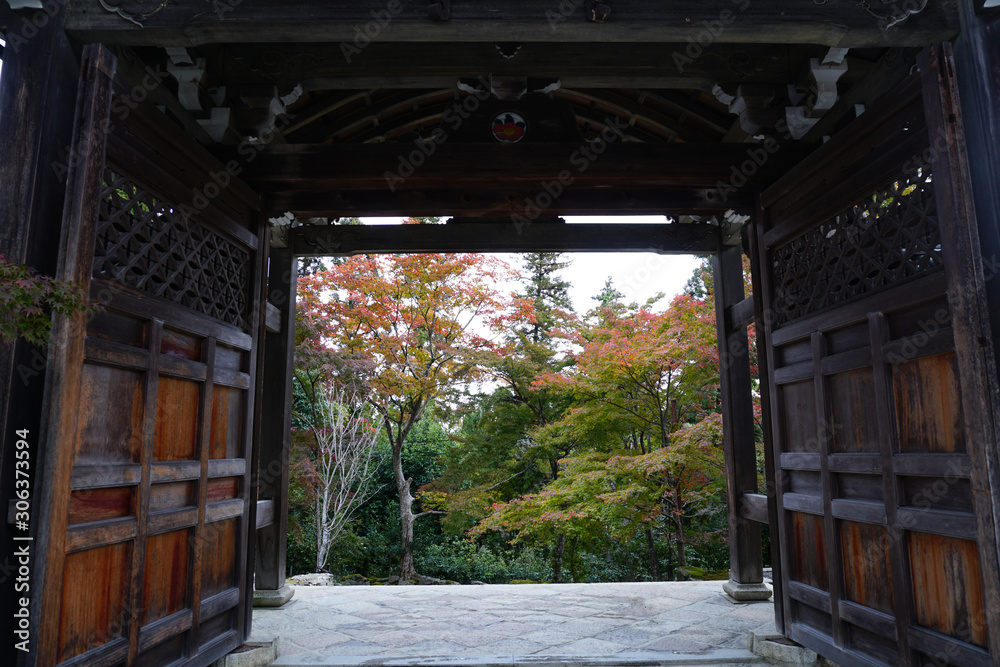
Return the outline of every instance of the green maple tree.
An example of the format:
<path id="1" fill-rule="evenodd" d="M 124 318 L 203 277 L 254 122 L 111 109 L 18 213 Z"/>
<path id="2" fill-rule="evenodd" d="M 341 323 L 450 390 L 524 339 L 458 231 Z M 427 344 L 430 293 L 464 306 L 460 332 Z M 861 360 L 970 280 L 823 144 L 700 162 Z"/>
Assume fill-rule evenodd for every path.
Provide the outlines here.
<path id="1" fill-rule="evenodd" d="M 84 289 L 75 283 L 60 281 L 38 274 L 26 266 L 13 262 L 0 254 L 0 342 L 11 344 L 19 337 L 35 345 L 46 345 L 49 339 L 53 314 L 70 315 L 77 312 L 93 310 Z"/>

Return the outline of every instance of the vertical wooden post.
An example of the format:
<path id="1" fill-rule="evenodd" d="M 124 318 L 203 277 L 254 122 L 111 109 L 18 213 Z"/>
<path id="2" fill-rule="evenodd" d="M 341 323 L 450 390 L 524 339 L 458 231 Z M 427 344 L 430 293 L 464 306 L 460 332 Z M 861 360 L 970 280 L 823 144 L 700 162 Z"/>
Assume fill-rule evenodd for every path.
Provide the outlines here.
<path id="1" fill-rule="evenodd" d="M 743 228 L 747 238 L 752 275 L 759 386 L 761 405 L 765 468 L 765 477 L 771 557 L 772 585 L 774 596 L 775 624 L 777 632 L 785 634 L 785 580 L 783 575 L 784 565 L 781 559 L 780 515 L 778 508 L 778 481 L 776 471 L 777 457 L 774 447 L 771 376 L 766 324 L 767 312 L 764 305 L 766 278 L 761 260 L 762 229 L 766 216 L 758 194 L 756 207 L 757 217 L 749 227 Z"/>
<path id="2" fill-rule="evenodd" d="M 731 325 L 730 309 L 744 299 L 742 264 L 742 247 L 728 246 L 715 256 L 713 267 L 720 368 L 720 376 L 729 516 L 730 578 L 722 588 L 736 600 L 767 600 L 772 592 L 763 582 L 763 568 L 760 527 L 758 523 L 741 517 L 740 507 L 744 493 L 757 493 L 757 471 L 748 336 L 745 327 Z"/>
<path id="3" fill-rule="evenodd" d="M 62 6 L 58 4 L 58 12 L 29 40 L 22 39 L 20 16 L 31 18 L 42 10 L 10 11 L 10 27 L 3 56 L 3 74 L 0 88 L 0 254 L 17 263 L 23 263 L 50 276 L 56 271 L 66 181 L 52 169 L 52 164 L 65 160 L 66 149 L 70 146 L 80 66 L 62 29 Z M 28 430 L 33 474 L 33 489 L 41 477 L 36 473 L 41 463 L 38 449 L 47 352 L 20 340 L 11 345 L 0 346 L 0 499 L 14 498 L 16 430 Z M 8 577 L 0 587 L 0 628 L 4 637 L 14 637 L 14 577 Z M 13 553 L 12 533 L 4 520 L 0 526 L 0 566 L 7 568 L 17 564 L 6 556 Z M 5 641 L 0 652 L 0 663 L 14 665 L 19 656 L 12 641 Z"/>
<path id="4" fill-rule="evenodd" d="M 956 73 L 955 80 L 960 98 L 972 200 L 978 225 L 984 294 L 990 329 L 992 333 L 991 368 L 994 378 L 1000 365 L 1000 236 L 1000 191 L 997 187 L 1000 177 L 1000 111 L 997 104 L 1000 94 L 1000 9 L 982 9 L 980 15 L 975 12 L 973 0 L 960 0 L 959 7 L 962 30 L 955 44 L 954 58 Z M 979 495 L 990 500 L 994 523 L 1000 515 L 1000 464 L 1000 447 L 995 439 L 988 445 L 989 472 L 986 476 L 992 489 Z M 992 552 L 1000 563 L 1000 530 L 994 530 Z M 993 596 L 988 605 L 995 609 L 999 601 Z M 992 641 L 998 633 L 994 624 L 990 629 Z M 980 532 L 989 538 L 987 529 Z"/>
<path id="5" fill-rule="evenodd" d="M 32 500 L 32 526 L 35 554 L 32 587 L 37 593 L 31 598 L 31 616 L 36 619 L 53 618 L 62 614 L 63 570 L 66 551 L 66 529 L 75 438 L 77 432 L 87 319 L 84 313 L 54 316 L 45 379 L 45 397 L 43 401 L 35 484 Z M 109 50 L 100 45 L 86 45 L 84 50 L 71 144 L 66 147 L 66 153 L 76 156 L 67 170 L 56 279 L 78 283 L 89 290 L 96 233 L 97 213 L 101 198 L 106 138 L 116 60 Z M 28 649 L 37 664 L 53 664 L 59 653 L 59 623 L 39 623 Z"/>
<path id="6" fill-rule="evenodd" d="M 948 301 L 951 314 L 968 451 L 972 464 L 970 478 L 976 514 L 984 592 L 986 596 L 985 618 L 972 621 L 986 625 L 990 651 L 995 659 L 1000 653 L 1000 554 L 997 522 L 1000 517 L 1000 447 L 997 442 L 1000 429 L 1000 393 L 988 302 L 987 276 L 996 271 L 987 268 L 980 241 L 962 107 L 960 103 L 951 43 L 928 46 L 918 57 L 929 139 L 935 196 L 942 239 L 942 253 L 948 279 Z M 992 263 L 999 261 L 995 256 L 985 258 Z"/>
<path id="7" fill-rule="evenodd" d="M 268 301 L 278 307 L 280 314 L 280 332 L 267 334 L 264 343 L 264 395 L 260 406 L 262 422 L 257 486 L 259 499 L 274 501 L 274 522 L 257 530 L 254 606 L 281 606 L 292 597 L 293 591 L 285 584 L 286 568 L 286 543 L 288 500 L 288 474 L 290 439 L 297 261 L 289 248 L 271 250 L 268 286 Z"/>
<path id="8" fill-rule="evenodd" d="M 1000 92 L 1000 9 L 982 10 L 980 15 L 976 13 L 974 0 L 960 0 L 959 7 L 962 30 L 954 46 L 955 78 L 961 102 L 973 200 L 979 225 L 979 234 L 984 263 L 986 286 L 986 297 L 990 312 L 995 352 L 1000 353 L 1000 190 L 995 186 L 1000 180 L 1000 154 L 997 143 L 1000 132 L 1000 109 L 997 104 Z"/>

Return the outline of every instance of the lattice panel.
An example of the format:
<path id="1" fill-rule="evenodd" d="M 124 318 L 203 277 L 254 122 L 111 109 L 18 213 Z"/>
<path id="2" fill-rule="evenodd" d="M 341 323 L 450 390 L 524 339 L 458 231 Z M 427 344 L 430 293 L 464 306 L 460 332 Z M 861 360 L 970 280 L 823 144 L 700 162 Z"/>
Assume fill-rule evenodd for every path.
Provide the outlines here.
<path id="1" fill-rule="evenodd" d="M 780 325 L 844 302 L 937 270 L 943 267 L 934 193 L 930 168 L 922 167 L 910 175 L 899 179 L 802 235 L 771 250 L 774 274 L 774 307 L 776 324 Z"/>
<path id="2" fill-rule="evenodd" d="M 93 276 L 136 288 L 244 329 L 246 325 L 250 253 L 175 209 L 172 205 L 146 190 L 124 175 L 105 169 L 104 188 L 99 215 Z"/>

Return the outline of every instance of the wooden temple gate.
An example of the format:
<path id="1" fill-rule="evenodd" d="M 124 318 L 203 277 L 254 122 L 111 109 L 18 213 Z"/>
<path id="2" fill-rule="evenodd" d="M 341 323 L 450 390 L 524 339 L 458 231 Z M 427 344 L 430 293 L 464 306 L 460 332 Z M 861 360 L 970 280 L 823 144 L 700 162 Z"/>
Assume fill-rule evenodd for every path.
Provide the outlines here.
<path id="1" fill-rule="evenodd" d="M 818 124 L 833 137 L 807 151 L 787 140 L 739 184 L 725 185 L 755 143 L 695 143 L 705 128 L 660 146 L 612 145 L 544 209 L 548 214 L 656 212 L 700 216 L 658 227 L 605 226 L 590 232 L 553 222 L 510 223 L 509 206 L 561 171 L 575 135 L 543 101 L 523 108 L 547 114 L 541 143 L 496 147 L 474 141 L 442 143 L 425 167 L 388 193 L 384 175 L 401 153 L 393 144 L 240 145 L 241 162 L 209 140 L 173 97 L 143 86 L 145 53 L 84 45 L 79 67 L 61 24 L 85 42 L 143 43 L 101 14 L 72 7 L 4 63 L 17 95 L 0 88 L 0 131 L 22 162 L 4 165 L 3 252 L 37 263 L 58 244 L 57 276 L 87 284 L 102 308 L 95 316 L 58 317 L 47 360 L 37 365 L 21 344 L 4 356 L 4 489 L 13 477 L 8 462 L 18 418 L 35 422 L 30 651 L 13 653 L 25 665 L 208 665 L 249 637 L 253 591 L 283 587 L 295 257 L 363 252 L 643 250 L 714 253 L 733 565 L 726 590 L 738 597 L 762 597 L 759 524 L 769 523 L 774 546 L 776 622 L 789 637 L 844 665 L 991 665 L 1000 657 L 998 394 L 994 339 L 1000 290 L 989 287 L 996 261 L 984 268 L 976 219 L 996 221 L 991 177 L 1000 174 L 996 151 L 970 171 L 950 43 L 926 47 L 916 62 L 856 83 L 868 107 L 856 120 Z M 1000 56 L 982 45 L 996 44 L 997 21 L 963 1 L 963 70 L 983 79 L 962 99 L 975 109 L 971 130 L 995 143 L 998 113 L 989 96 L 1000 89 Z M 267 219 L 291 210 L 297 217 L 445 212 L 450 207 L 469 218 L 440 228 L 395 230 L 306 225 L 273 244 Z M 765 424 L 767 489 L 757 488 L 746 327 L 757 325 Z M 213 18 L 164 11 L 151 43 L 170 43 L 176 27 Z M 566 91 L 561 101 L 597 105 L 622 96 Z M 754 298 L 744 298 L 740 276 L 744 251 L 754 267 Z M 233 39 L 224 14 L 198 40 Z M 899 42 L 921 46 L 939 35 L 925 24 Z M 747 226 L 718 223 L 730 206 L 753 217 Z M 1000 249 L 1000 232 L 983 226 L 983 247 Z M 309 125 L 309 137 L 348 131 Z M 24 112 L 20 133 L 12 130 L 11 110 Z M 53 155 L 66 162 L 61 178 L 53 179 Z M 736 26 L 730 38 L 752 40 L 751 31 Z"/>
<path id="2" fill-rule="evenodd" d="M 82 158 L 69 170 L 63 262 L 86 284 L 102 309 L 93 317 L 65 321 L 56 334 L 66 341 L 55 348 L 54 364 L 64 371 L 50 398 L 46 432 L 58 443 L 49 500 L 38 516 L 45 574 L 39 579 L 46 616 L 40 626 L 35 658 L 38 664 L 176 664 L 178 660 L 202 664 L 238 647 L 246 635 L 252 575 L 248 552 L 255 518 L 250 481 L 262 318 L 262 282 L 269 233 L 259 214 L 259 198 L 243 184 L 202 192 L 218 162 L 148 105 L 136 105 L 128 114 L 112 115 L 112 109 L 123 108 L 132 85 L 114 77 L 115 58 L 99 45 L 84 50 L 75 136 Z"/>
<path id="3" fill-rule="evenodd" d="M 840 135 L 826 144 L 804 165 L 764 191 L 753 241 L 760 288 L 760 321 L 765 327 L 769 393 L 785 632 L 791 637 L 842 664 L 996 665 L 997 552 L 989 470 L 996 465 L 996 377 L 989 374 L 988 323 L 983 321 L 984 284 L 977 237 L 969 224 L 972 212 L 949 48 L 944 44 L 921 54 L 920 69 Z"/>

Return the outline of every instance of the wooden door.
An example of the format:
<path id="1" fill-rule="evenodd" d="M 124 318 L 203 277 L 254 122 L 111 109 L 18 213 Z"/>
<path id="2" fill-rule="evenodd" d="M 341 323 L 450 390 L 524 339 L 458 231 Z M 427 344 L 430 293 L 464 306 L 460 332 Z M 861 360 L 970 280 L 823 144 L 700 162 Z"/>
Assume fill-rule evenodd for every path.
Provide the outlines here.
<path id="1" fill-rule="evenodd" d="M 38 665 L 206 665 L 240 645 L 249 633 L 246 610 L 251 601 L 247 549 L 253 529 L 253 496 L 250 480 L 256 367 L 261 326 L 261 278 L 268 240 L 255 194 L 153 107 L 141 103 L 143 87 L 113 76 L 115 61 L 105 49 L 89 46 L 87 64 L 101 85 L 81 87 L 81 104 L 87 106 L 96 95 L 104 100 L 101 108 L 77 120 L 77 136 L 90 152 L 71 171 L 67 202 L 75 202 L 63 244 L 101 309 L 94 316 L 63 325 L 65 338 L 55 350 L 47 393 L 49 428 L 44 445 L 51 464 L 42 511 L 45 534 L 39 570 L 44 577 L 39 617 L 44 619 L 34 656 Z"/>
<path id="2" fill-rule="evenodd" d="M 924 52 L 917 72 L 761 197 L 761 215 L 754 232 L 755 257 L 761 276 L 777 497 L 785 632 L 793 639 L 844 665 L 941 665 L 972 667 L 998 664 L 998 589 L 995 517 L 997 445 L 994 425 L 997 395 L 990 334 L 983 309 L 984 275 L 968 188 L 961 127 L 948 44 Z"/>

